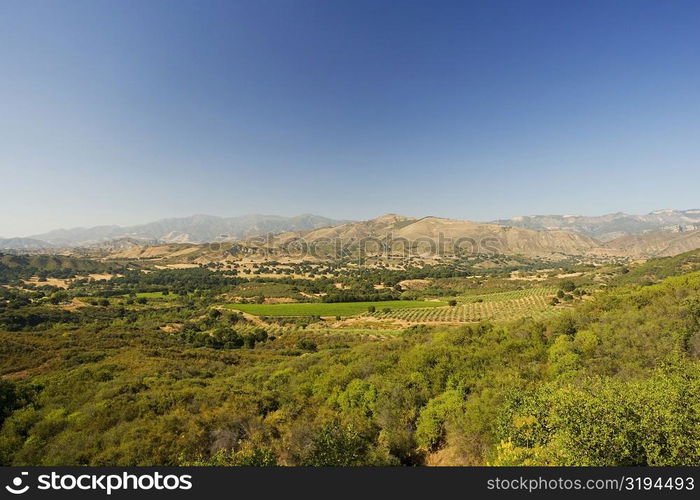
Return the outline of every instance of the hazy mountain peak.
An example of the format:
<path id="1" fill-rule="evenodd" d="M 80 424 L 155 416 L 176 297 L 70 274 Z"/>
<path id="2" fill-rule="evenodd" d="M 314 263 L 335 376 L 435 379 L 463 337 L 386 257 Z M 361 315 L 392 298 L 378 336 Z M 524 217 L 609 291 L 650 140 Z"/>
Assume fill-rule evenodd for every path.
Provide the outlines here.
<path id="1" fill-rule="evenodd" d="M 370 220 L 368 222 L 381 223 L 393 223 L 413 219 L 410 217 L 392 213 L 387 214 L 383 215 Z"/>
<path id="2" fill-rule="evenodd" d="M 662 209 L 643 215 L 633 215 L 619 212 L 598 216 L 538 215 L 532 216 L 523 216 L 492 221 L 496 224 L 544 231 L 561 230 L 576 232 L 604 241 L 608 241 L 625 236 L 645 234 L 652 232 L 662 232 L 672 233 L 700 229 L 700 210 L 684 210 Z"/>
<path id="3" fill-rule="evenodd" d="M 117 239 L 128 238 L 134 241 L 172 243 L 199 243 L 229 239 L 237 239 L 255 235 L 288 231 L 307 231 L 329 226 L 334 226 L 347 222 L 310 214 L 291 217 L 251 214 L 233 217 L 222 217 L 203 214 L 197 214 L 192 216 L 161 219 L 150 223 L 130 226 L 107 225 L 91 227 L 80 227 L 69 229 L 60 229 L 22 239 L 8 239 L 0 241 L 1 248 L 26 248 L 71 247 L 97 245 Z"/>

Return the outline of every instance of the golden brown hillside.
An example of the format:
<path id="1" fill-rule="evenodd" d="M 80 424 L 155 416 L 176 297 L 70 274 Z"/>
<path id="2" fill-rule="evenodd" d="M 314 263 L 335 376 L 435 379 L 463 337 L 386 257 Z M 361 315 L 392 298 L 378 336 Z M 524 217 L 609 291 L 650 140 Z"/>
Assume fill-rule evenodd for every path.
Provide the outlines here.
<path id="1" fill-rule="evenodd" d="M 609 242 L 604 245 L 606 249 L 623 252 L 623 254 L 634 257 L 655 257 L 672 256 L 696 249 L 700 247 L 700 229 L 695 231 L 674 233 L 657 232 L 640 235 L 630 235 L 618 238 Z"/>
<path id="2" fill-rule="evenodd" d="M 417 219 L 393 214 L 389 214 L 367 221 L 355 222 L 333 227 L 320 229 L 304 233 L 287 233 L 279 235 L 272 240 L 273 246 L 283 246 L 301 237 L 307 243 L 320 245 L 340 242 L 346 247 L 354 249 L 362 244 L 369 254 L 376 250 L 378 242 L 391 243 L 391 251 L 400 252 L 409 247 L 415 249 L 416 253 L 422 255 L 437 253 L 453 254 L 457 245 L 465 253 L 482 253 L 535 256 L 548 256 L 557 254 L 576 255 L 583 255 L 601 247 L 600 243 L 593 239 L 584 235 L 562 231 L 540 231 L 466 221 L 432 217 Z"/>

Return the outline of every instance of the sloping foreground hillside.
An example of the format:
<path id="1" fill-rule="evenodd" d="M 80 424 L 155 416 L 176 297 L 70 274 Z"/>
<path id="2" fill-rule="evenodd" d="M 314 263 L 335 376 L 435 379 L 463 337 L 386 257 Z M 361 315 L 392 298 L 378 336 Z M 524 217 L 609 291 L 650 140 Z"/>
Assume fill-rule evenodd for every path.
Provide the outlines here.
<path id="1" fill-rule="evenodd" d="M 640 265 L 633 266 L 628 268 L 611 282 L 616 285 L 633 284 L 643 284 L 645 285 L 657 283 L 663 279 L 678 275 L 685 274 L 700 270 L 700 250 L 692 250 L 675 256 L 651 259 Z"/>
<path id="2" fill-rule="evenodd" d="M 195 303 L 179 309 L 144 308 L 137 317 L 123 316 L 123 312 L 87 307 L 33 322 L 15 332 L 0 332 L 0 398 L 0 464 L 58 464 L 131 465 L 194 463 L 257 465 L 466 464 L 661 465 L 700 465 L 700 273 L 691 273 L 648 286 L 627 285 L 612 290 L 570 312 L 546 321 L 524 320 L 501 327 L 486 323 L 452 328 L 418 326 L 395 332 L 291 330 L 255 349 L 225 350 L 193 347 L 160 325 L 196 316 L 212 323 L 226 318 Z"/>

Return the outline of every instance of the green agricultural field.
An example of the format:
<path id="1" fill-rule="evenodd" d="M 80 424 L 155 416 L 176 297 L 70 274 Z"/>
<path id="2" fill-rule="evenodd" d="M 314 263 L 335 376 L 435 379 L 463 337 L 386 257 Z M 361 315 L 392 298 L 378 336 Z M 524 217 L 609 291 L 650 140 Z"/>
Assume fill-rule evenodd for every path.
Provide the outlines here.
<path id="1" fill-rule="evenodd" d="M 408 300 L 404 301 L 347 302 L 337 303 L 299 303 L 277 304 L 229 304 L 224 307 L 238 310 L 247 313 L 259 316 L 350 316 L 367 312 L 369 307 L 373 306 L 379 311 L 387 309 L 433 308 L 448 305 L 444 302 L 432 301 Z"/>
<path id="2" fill-rule="evenodd" d="M 478 302 L 490 302 L 511 301 L 529 297 L 541 297 L 552 296 L 556 294 L 558 288 L 552 287 L 533 287 L 517 290 L 512 290 L 500 292 L 464 295 L 456 297 L 456 300 L 461 303 Z"/>
<path id="3" fill-rule="evenodd" d="M 458 305 L 454 307 L 436 309 L 420 308 L 384 312 L 379 309 L 371 315 L 381 319 L 398 319 L 415 323 L 452 323 L 475 322 L 487 320 L 498 321 L 508 321 L 528 316 L 538 319 L 542 319 L 556 315 L 561 311 L 563 307 L 554 307 L 549 304 L 550 297 L 555 294 L 556 288 L 530 288 L 520 290 L 487 294 L 456 297 Z"/>

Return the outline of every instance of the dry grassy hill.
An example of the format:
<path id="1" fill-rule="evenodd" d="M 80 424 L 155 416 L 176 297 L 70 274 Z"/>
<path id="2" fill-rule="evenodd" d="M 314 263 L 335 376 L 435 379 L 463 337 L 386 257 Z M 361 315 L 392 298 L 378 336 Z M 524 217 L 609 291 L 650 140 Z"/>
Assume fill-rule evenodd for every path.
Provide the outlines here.
<path id="1" fill-rule="evenodd" d="M 338 245 L 342 246 L 346 256 L 358 254 L 361 247 L 367 255 L 390 252 L 394 255 L 412 256 L 423 258 L 439 255 L 454 255 L 456 245 L 465 253 L 516 255 L 531 257 L 557 257 L 567 255 L 584 256 L 645 258 L 659 256 L 671 256 L 700 248 L 700 230 L 677 233 L 662 232 L 626 236 L 604 243 L 579 233 L 555 230 L 538 230 L 433 217 L 414 218 L 393 214 L 388 214 L 371 220 L 349 223 L 302 232 L 289 231 L 274 235 L 254 237 L 218 247 L 214 244 L 135 245 L 133 241 L 111 247 L 104 246 L 110 259 L 156 259 L 195 264 L 233 260 L 245 256 L 252 258 L 272 258 L 292 261 L 336 256 Z M 315 253 L 301 252 L 299 240 L 304 240 L 302 246 L 315 249 Z"/>
<path id="2" fill-rule="evenodd" d="M 672 256 L 696 249 L 700 248 L 700 229 L 695 231 L 675 233 L 656 232 L 640 235 L 630 235 L 615 239 L 605 244 L 604 247 L 610 250 L 619 251 L 626 255 L 634 257 L 655 257 Z"/>
<path id="3" fill-rule="evenodd" d="M 368 221 L 356 222 L 316 230 L 303 233 L 282 233 L 271 240 L 273 246 L 284 247 L 300 237 L 308 244 L 326 245 L 330 248 L 337 242 L 341 242 L 345 248 L 355 250 L 363 245 L 368 254 L 378 250 L 380 242 L 390 245 L 391 251 L 396 253 L 410 247 L 419 255 L 433 254 L 437 251 L 452 255 L 456 246 L 469 253 L 491 253 L 495 254 L 535 256 L 565 255 L 583 255 L 601 247 L 600 243 L 593 239 L 584 235 L 563 231 L 541 231 L 433 217 L 426 217 L 418 219 L 392 214 L 388 214 Z"/>

